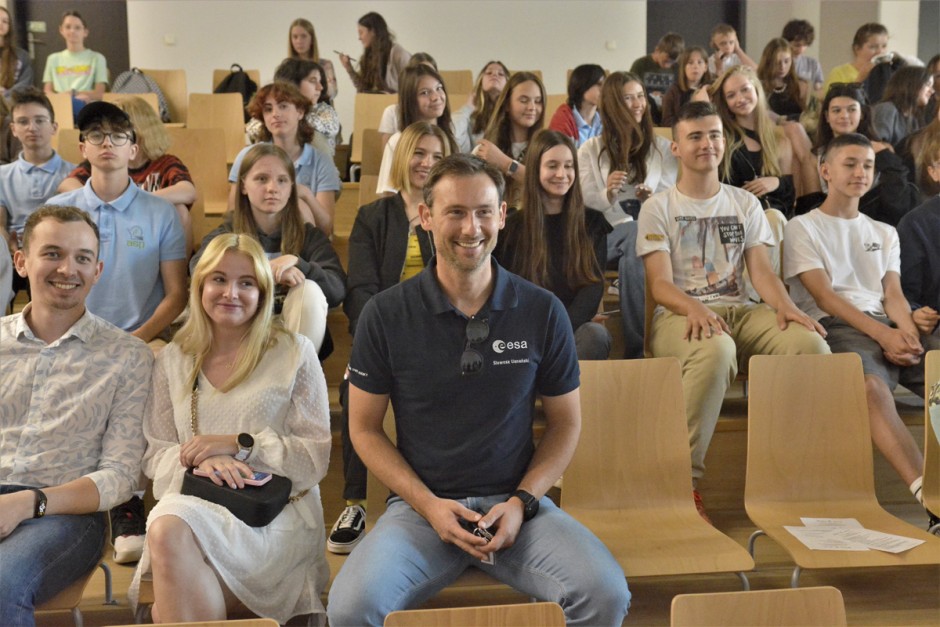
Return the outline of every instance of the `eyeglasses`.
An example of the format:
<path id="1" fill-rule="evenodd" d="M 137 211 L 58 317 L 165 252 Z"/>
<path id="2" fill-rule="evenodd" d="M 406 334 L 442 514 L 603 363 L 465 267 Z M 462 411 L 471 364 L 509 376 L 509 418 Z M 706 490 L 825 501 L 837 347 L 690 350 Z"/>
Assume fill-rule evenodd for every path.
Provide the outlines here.
<path id="1" fill-rule="evenodd" d="M 483 342 L 489 337 L 489 328 L 488 321 L 484 318 L 471 317 L 468 321 L 465 331 L 466 343 L 460 362 L 462 376 L 466 376 L 478 374 L 482 370 L 484 363 L 483 355 L 472 346 Z"/>
<path id="2" fill-rule="evenodd" d="M 41 117 L 25 118 L 27 117 L 13 119 L 14 126 L 25 128 L 29 127 L 30 125 L 34 125 L 38 128 L 42 128 L 46 125 L 51 123 L 51 119 L 49 117 L 39 116 Z"/>
<path id="3" fill-rule="evenodd" d="M 119 132 L 90 131 L 82 134 L 83 140 L 93 145 L 102 145 L 106 137 L 109 138 L 113 146 L 122 146 L 128 143 L 131 139 L 131 135 L 127 133 Z"/>

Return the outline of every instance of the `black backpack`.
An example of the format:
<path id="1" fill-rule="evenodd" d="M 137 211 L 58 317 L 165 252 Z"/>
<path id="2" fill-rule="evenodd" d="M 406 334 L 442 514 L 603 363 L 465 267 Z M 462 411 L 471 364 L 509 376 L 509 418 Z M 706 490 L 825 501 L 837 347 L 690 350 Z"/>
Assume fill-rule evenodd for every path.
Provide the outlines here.
<path id="1" fill-rule="evenodd" d="M 230 69 L 230 73 L 223 79 L 215 89 L 213 93 L 236 93 L 242 95 L 243 103 L 245 109 L 244 118 L 246 123 L 251 119 L 247 111 L 247 106 L 251 99 L 257 91 L 258 87 L 239 64 L 233 64 Z"/>

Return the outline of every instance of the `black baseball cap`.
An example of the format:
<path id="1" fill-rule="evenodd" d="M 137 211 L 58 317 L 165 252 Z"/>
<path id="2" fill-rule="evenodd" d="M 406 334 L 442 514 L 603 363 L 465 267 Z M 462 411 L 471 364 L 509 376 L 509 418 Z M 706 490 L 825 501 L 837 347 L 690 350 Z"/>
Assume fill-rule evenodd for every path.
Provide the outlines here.
<path id="1" fill-rule="evenodd" d="M 95 125 L 106 123 L 110 126 L 116 126 L 134 128 L 127 113 L 115 105 L 111 103 L 103 101 L 96 101 L 87 104 L 80 111 L 76 119 L 76 124 L 79 131 L 84 131 Z"/>

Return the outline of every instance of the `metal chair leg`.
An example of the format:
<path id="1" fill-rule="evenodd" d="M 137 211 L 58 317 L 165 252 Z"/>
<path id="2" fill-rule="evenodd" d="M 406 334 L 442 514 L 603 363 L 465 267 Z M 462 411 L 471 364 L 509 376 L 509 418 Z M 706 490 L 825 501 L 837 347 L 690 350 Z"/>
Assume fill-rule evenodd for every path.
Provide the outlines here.
<path id="1" fill-rule="evenodd" d="M 117 601 L 113 598 L 112 579 L 112 574 L 108 565 L 102 561 L 98 565 L 103 571 L 105 579 L 105 596 L 104 605 L 117 605 Z"/>
<path id="2" fill-rule="evenodd" d="M 750 591 L 751 587 L 748 579 L 746 575 L 743 571 L 738 571 L 740 572 L 735 573 L 739 578 L 742 582 L 743 591 Z"/>
<path id="3" fill-rule="evenodd" d="M 796 566 L 793 571 L 791 577 L 791 588 L 799 588 L 799 578 L 802 572 L 802 568 L 800 566 Z"/>
<path id="4" fill-rule="evenodd" d="M 763 535 L 766 535 L 766 533 L 759 529 L 750 535 L 747 549 L 753 560 L 754 557 L 754 546 L 757 538 Z"/>

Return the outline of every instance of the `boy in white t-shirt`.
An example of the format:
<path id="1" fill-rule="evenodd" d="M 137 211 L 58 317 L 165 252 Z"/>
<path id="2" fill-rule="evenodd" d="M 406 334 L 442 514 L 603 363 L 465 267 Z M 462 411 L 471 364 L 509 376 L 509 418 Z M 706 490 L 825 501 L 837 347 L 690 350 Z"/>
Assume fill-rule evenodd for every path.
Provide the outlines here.
<path id="1" fill-rule="evenodd" d="M 859 199 L 871 186 L 874 176 L 875 153 L 868 138 L 858 134 L 845 134 L 831 141 L 822 156 L 820 174 L 830 187 L 827 198 L 819 208 L 793 219 L 786 226 L 784 244 L 785 275 L 795 302 L 821 323 L 828 332 L 827 340 L 833 353 L 856 352 L 862 360 L 873 441 L 919 501 L 924 460 L 919 448 L 898 414 L 892 391 L 900 381 L 917 395 L 924 396 L 923 346 L 900 282 L 900 244 L 895 228 L 858 213 Z"/>
<path id="2" fill-rule="evenodd" d="M 689 102 L 680 109 L 673 131 L 672 153 L 682 162 L 681 174 L 675 187 L 651 196 L 640 209 L 636 253 L 643 259 L 647 283 L 658 308 L 650 326 L 649 346 L 654 356 L 676 356 L 682 363 L 682 378 L 692 453 L 693 493 L 701 514 L 705 513 L 695 486 L 704 473 L 704 460 L 727 388 L 736 377 L 739 363 L 745 364 L 751 354 L 829 353 L 821 327 L 791 301 L 784 286 L 772 269 L 767 247 L 775 244 L 759 200 L 748 191 L 720 183 L 717 171 L 725 149 L 722 124 L 712 104 L 705 102 Z M 746 295 L 744 269 L 765 304 L 755 304 Z"/>

